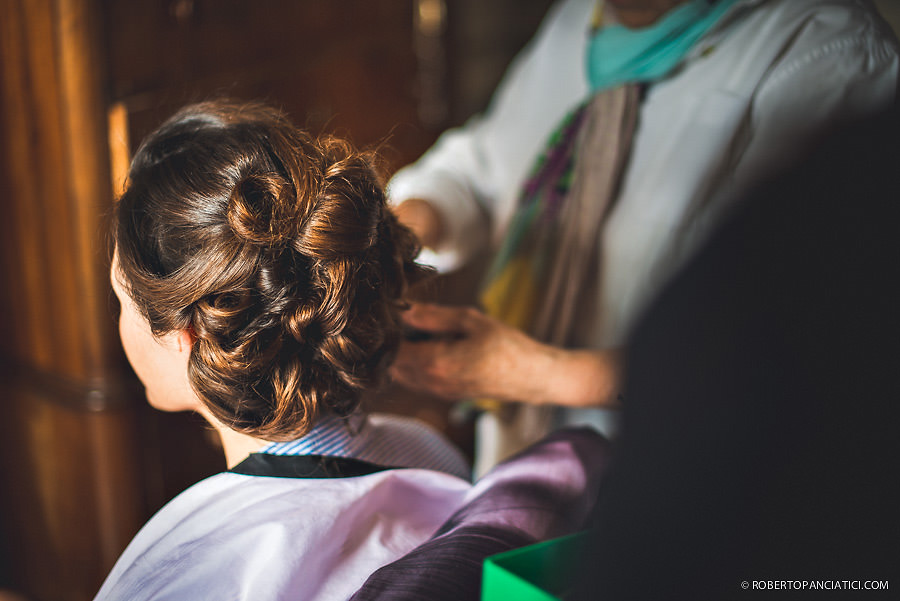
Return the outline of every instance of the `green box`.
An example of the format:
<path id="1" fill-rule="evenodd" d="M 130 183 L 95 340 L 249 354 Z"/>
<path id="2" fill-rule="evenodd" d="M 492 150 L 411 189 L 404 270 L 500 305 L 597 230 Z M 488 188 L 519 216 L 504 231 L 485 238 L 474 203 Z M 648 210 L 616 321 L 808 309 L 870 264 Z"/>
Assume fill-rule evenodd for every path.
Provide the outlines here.
<path id="1" fill-rule="evenodd" d="M 561 601 L 574 584 L 576 571 L 583 557 L 583 553 L 588 541 L 587 532 L 582 532 L 491 556 L 486 559 L 484 563 L 481 601 Z"/>

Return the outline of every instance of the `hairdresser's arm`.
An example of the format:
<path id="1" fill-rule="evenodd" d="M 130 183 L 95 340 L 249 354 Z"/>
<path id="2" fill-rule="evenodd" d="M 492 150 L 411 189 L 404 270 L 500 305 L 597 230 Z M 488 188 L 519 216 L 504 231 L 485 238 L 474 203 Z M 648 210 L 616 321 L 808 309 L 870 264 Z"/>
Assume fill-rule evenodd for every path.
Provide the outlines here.
<path id="1" fill-rule="evenodd" d="M 395 207 L 394 212 L 399 221 L 408 227 L 415 233 L 423 247 L 434 250 L 442 245 L 446 238 L 446 225 L 441 214 L 432 203 L 424 199 L 414 198 L 404 201 Z"/>
<path id="2" fill-rule="evenodd" d="M 593 0 L 561 0 L 551 8 L 539 31 L 506 72 L 486 111 L 460 127 L 445 132 L 428 152 L 415 163 L 400 170 L 391 180 L 388 191 L 391 202 L 400 207 L 411 199 L 424 199 L 441 219 L 440 239 L 423 241 L 429 250 L 419 258 L 445 272 L 459 267 L 487 244 L 491 236 L 500 230 L 512 212 L 519 184 L 524 180 L 547 138 L 562 117 L 588 93 L 583 73 L 584 35 L 594 4 Z M 400 208 L 401 220 L 416 229 L 416 222 L 407 222 Z"/>
<path id="3" fill-rule="evenodd" d="M 565 350 L 540 343 L 524 334 L 472 308 L 416 304 L 403 316 L 409 326 L 431 334 L 434 338 L 424 341 L 403 343 L 392 370 L 393 377 L 406 386 L 451 399 L 470 397 L 486 397 L 499 400 L 572 406 L 614 406 L 621 367 L 620 352 L 614 351 Z"/>

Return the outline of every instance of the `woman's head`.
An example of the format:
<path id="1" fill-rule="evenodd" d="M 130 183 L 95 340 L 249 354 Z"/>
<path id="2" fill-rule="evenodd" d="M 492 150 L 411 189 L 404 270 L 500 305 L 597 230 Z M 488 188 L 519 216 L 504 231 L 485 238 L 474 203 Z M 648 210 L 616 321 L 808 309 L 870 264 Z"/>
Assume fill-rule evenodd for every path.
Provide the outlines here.
<path id="1" fill-rule="evenodd" d="M 321 412 L 348 415 L 358 406 L 361 391 L 377 384 L 399 341 L 399 314 L 407 284 L 422 273 L 412 260 L 418 249 L 412 234 L 398 223 L 386 206 L 383 188 L 371 155 L 358 152 L 345 142 L 329 137 L 316 139 L 292 126 L 282 113 L 262 105 L 207 102 L 184 108 L 143 141 L 133 160 L 126 191 L 117 204 L 113 229 L 116 252 L 113 276 L 160 342 L 178 333 L 190 346 L 186 375 L 199 400 L 218 421 L 235 430 L 271 440 L 288 439 L 304 434 Z"/>

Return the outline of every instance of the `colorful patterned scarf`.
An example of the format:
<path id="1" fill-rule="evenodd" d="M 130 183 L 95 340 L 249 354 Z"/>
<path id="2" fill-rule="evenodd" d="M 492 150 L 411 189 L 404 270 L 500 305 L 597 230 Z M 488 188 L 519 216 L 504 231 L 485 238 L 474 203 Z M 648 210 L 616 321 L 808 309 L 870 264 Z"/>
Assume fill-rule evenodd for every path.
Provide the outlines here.
<path id="1" fill-rule="evenodd" d="M 487 278 L 480 300 L 488 313 L 547 342 L 563 345 L 572 343 L 571 334 L 579 298 L 596 270 L 595 259 L 600 227 L 626 162 L 636 121 L 639 91 L 636 85 L 624 85 L 600 93 L 566 117 L 555 133 L 524 187 L 519 206 Z"/>

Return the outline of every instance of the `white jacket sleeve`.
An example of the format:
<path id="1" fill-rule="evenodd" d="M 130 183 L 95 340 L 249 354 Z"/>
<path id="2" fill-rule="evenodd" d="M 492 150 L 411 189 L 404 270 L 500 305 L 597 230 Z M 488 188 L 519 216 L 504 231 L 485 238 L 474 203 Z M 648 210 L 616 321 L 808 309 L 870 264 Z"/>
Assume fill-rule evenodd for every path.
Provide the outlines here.
<path id="1" fill-rule="evenodd" d="M 504 228 L 513 210 L 518 188 L 527 175 L 532 163 L 555 126 L 587 93 L 583 56 L 593 0 L 565 0 L 554 5 L 534 38 L 508 69 L 485 114 L 473 118 L 462 127 L 446 132 L 419 161 L 399 171 L 390 182 L 388 194 L 395 205 L 409 198 L 425 198 L 440 212 L 446 228 L 446 241 L 436 252 L 424 251 L 419 259 L 444 271 L 457 268 Z"/>

